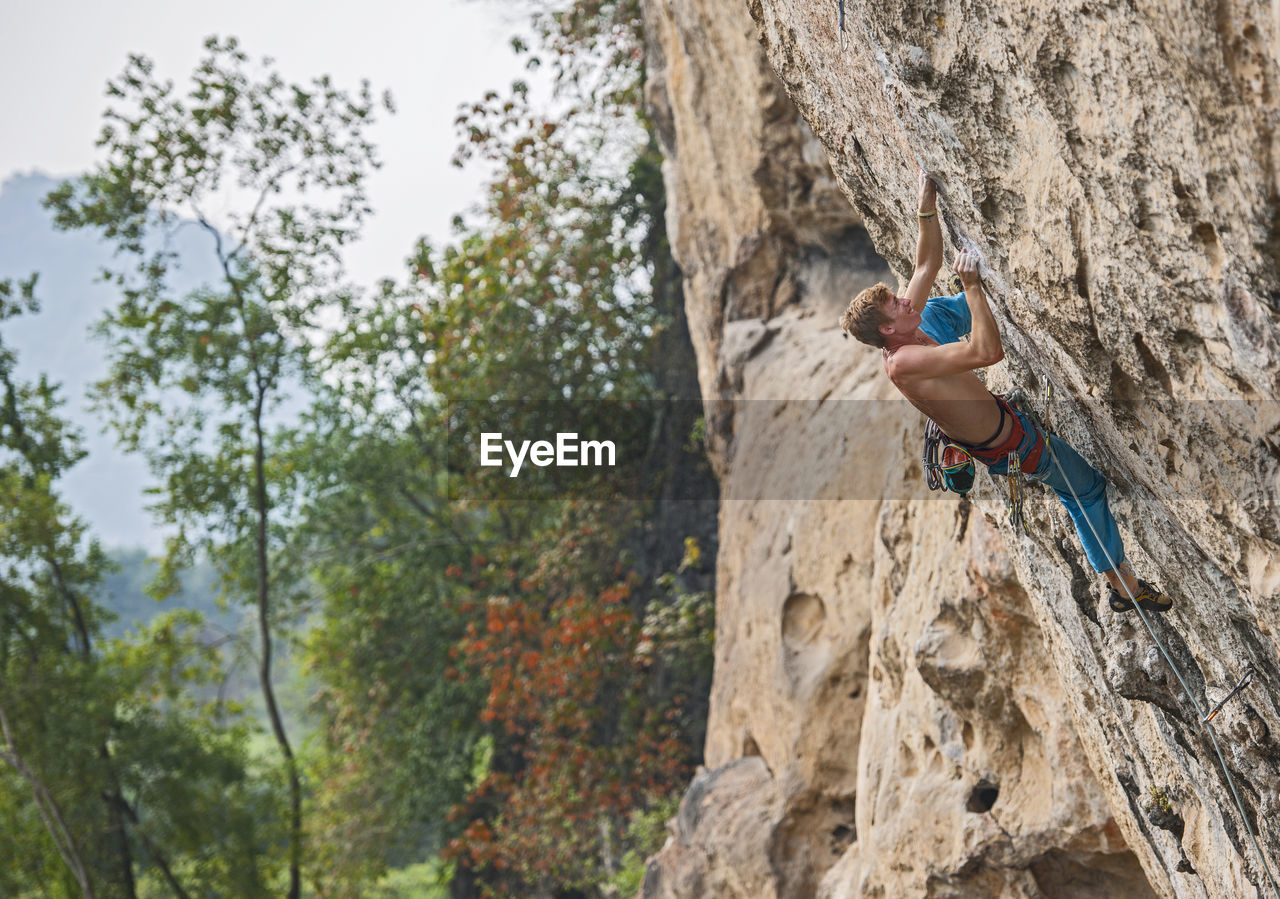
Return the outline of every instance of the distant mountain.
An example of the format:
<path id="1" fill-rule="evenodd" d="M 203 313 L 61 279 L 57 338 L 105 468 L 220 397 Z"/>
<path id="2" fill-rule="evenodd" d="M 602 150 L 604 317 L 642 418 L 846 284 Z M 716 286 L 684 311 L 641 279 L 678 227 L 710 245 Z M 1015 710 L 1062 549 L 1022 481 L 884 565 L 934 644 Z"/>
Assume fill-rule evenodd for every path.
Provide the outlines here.
<path id="1" fill-rule="evenodd" d="M 87 409 L 86 387 L 107 373 L 103 345 L 90 337 L 90 329 L 119 298 L 112 289 L 95 281 L 102 267 L 111 262 L 111 248 L 87 232 L 58 232 L 53 228 L 51 214 L 41 207 L 41 201 L 62 179 L 38 173 L 12 175 L 0 187 L 0 278 L 40 274 L 37 291 L 42 311 L 2 324 L 6 341 L 19 352 L 19 374 L 29 380 L 43 373 L 62 385 L 66 405 L 62 413 L 84 431 L 89 456 L 69 473 L 60 486 L 64 498 L 90 525 L 92 534 L 109 547 L 143 546 L 158 552 L 163 538 L 146 513 L 143 490 L 150 480 L 142 460 L 119 452 L 112 437 L 102 432 L 102 421 Z M 174 285 L 185 291 L 215 277 L 211 239 L 193 227 L 179 230 L 173 244 L 182 265 Z"/>

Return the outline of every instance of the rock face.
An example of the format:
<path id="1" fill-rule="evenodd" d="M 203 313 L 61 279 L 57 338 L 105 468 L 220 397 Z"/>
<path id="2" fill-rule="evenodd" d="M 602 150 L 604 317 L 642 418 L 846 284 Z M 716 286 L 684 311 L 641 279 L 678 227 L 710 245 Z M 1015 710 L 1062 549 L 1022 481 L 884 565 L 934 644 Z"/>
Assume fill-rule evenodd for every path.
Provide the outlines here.
<path id="1" fill-rule="evenodd" d="M 721 496 L 716 666 L 705 762 L 646 877 L 645 897 L 1280 896 L 1263 865 L 1280 878 L 1280 520 L 1277 509 L 1280 414 L 1280 130 L 1280 7 L 1255 4 L 940 3 L 843 1 L 845 44 L 838 35 L 838 3 L 789 0 L 645 0 L 650 72 L 649 98 L 666 154 L 670 236 L 683 271 Z M 1175 598 L 1175 610 L 1152 623 L 1191 696 L 1136 616 L 1111 613 L 1056 497 L 1030 489 L 1027 537 L 1004 524 L 1004 487 L 983 473 L 970 500 L 925 498 L 918 459 L 922 421 L 887 384 L 876 351 L 842 339 L 835 319 L 858 288 L 909 275 L 916 237 L 915 180 L 921 166 L 938 177 L 948 261 L 964 241 L 980 249 L 1007 359 L 984 374 L 992 389 L 1055 390 L 1049 423 L 1106 474 L 1130 563 Z M 1255 679 L 1206 727 L 1199 717 L 1229 691 L 1249 663 Z M 1245 811 L 1237 810 L 1223 760 Z"/>

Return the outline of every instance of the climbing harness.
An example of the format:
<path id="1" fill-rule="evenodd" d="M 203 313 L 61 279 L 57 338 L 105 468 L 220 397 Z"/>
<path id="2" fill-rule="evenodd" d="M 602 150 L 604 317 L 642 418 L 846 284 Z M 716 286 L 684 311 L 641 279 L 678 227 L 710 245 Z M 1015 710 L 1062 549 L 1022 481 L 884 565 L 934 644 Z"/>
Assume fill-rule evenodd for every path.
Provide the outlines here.
<path id="1" fill-rule="evenodd" d="M 972 456 L 967 450 L 953 442 L 946 440 L 938 425 L 930 419 L 926 423 L 922 460 L 927 485 L 930 490 L 941 490 L 954 492 L 961 495 L 967 494 L 972 488 L 976 477 L 976 468 Z"/>
<path id="2" fill-rule="evenodd" d="M 1224 757 L 1216 734 L 1210 722 L 1225 702 L 1251 681 L 1253 672 L 1251 665 L 1234 690 L 1206 715 L 1163 642 L 1156 633 L 1148 617 L 1139 604 L 1125 581 L 1121 578 L 1121 582 L 1144 626 L 1177 679 L 1184 693 L 1201 719 L 1209 736 L 1244 826 L 1259 858 L 1276 897 L 1280 899 L 1280 889 L 1243 806 L 1233 778 Z M 1083 507 L 1071 481 L 1067 476 L 1051 446 L 1046 446 L 1055 465 L 1079 507 Z M 1113 570 L 1119 570 L 1116 562 L 1112 559 L 1095 527 L 1086 515 L 1082 517 L 1092 532 Z"/>
<path id="3" fill-rule="evenodd" d="M 1206 723 L 1211 721 L 1227 703 L 1232 698 L 1252 682 L 1254 673 L 1254 669 L 1251 663 L 1247 663 L 1245 673 L 1235 686 L 1223 699 L 1219 701 L 1209 713 L 1201 719 Z"/>
<path id="4" fill-rule="evenodd" d="M 932 490 L 948 490 L 963 495 L 971 490 L 976 478 L 975 457 L 989 466 L 1003 458 L 1007 460 L 1008 517 L 1013 526 L 1030 535 L 1023 513 L 1024 490 L 1019 477 L 1022 471 L 1022 461 L 1017 451 L 1026 432 L 1014 411 L 1012 404 L 1004 398 L 993 395 L 1000 409 L 1000 422 L 991 438 L 981 444 L 963 445 L 949 439 L 934 421 L 927 419 L 922 460 L 927 486 Z M 1044 444 L 1038 440 L 1028 453 L 1028 461 L 1033 471 L 1038 465 Z M 1009 437 L 997 447 L 990 447 L 1004 429 L 1006 416 L 1013 419 L 1014 427 Z M 1033 414 L 1028 413 L 1034 428 L 1040 424 Z"/>
<path id="5" fill-rule="evenodd" d="M 1004 398 L 992 394 L 1000 408 L 1001 418 L 995 434 L 982 444 L 964 445 L 949 440 L 934 421 L 927 419 L 922 460 L 926 481 L 931 490 L 949 490 L 962 495 L 969 492 L 976 478 L 975 457 L 989 466 L 1004 458 L 1008 464 L 1006 472 L 1009 502 L 1007 516 L 1011 524 L 1027 535 L 1031 534 L 1023 513 L 1024 489 L 1019 477 L 1022 472 L 1022 461 L 1017 450 L 1027 432 L 1018 418 L 1011 403 Z M 1030 471 L 1038 467 L 1045 443 L 1038 439 L 1026 455 Z M 999 446 L 990 447 L 1003 430 L 1006 417 L 1011 417 L 1015 423 L 1010 435 Z M 1025 413 L 1031 420 L 1033 429 L 1040 425 L 1033 414 Z"/>

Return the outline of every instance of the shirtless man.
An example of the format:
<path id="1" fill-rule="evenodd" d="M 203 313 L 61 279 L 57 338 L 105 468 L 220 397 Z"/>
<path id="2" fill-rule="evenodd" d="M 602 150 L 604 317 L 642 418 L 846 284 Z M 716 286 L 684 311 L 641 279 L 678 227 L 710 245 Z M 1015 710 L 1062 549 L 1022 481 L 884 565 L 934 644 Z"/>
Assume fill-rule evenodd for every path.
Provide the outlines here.
<path id="1" fill-rule="evenodd" d="M 1143 609 L 1164 612 L 1173 603 L 1152 585 L 1134 576 L 1124 559 L 1123 546 L 1106 498 L 1106 480 L 1056 434 L 1048 438 L 1024 415 L 990 393 L 972 370 L 997 363 L 1005 357 L 1000 336 L 979 277 L 979 257 L 975 251 L 961 251 L 954 266 L 965 291 L 957 296 L 929 299 L 929 292 L 943 264 L 943 242 L 936 209 L 936 186 L 922 171 L 919 192 L 920 229 L 915 268 L 904 295 L 895 295 L 882 283 L 863 291 L 853 300 L 841 319 L 842 328 L 860 341 L 881 348 L 887 376 L 908 401 L 936 423 L 952 442 L 959 443 L 996 475 L 1007 473 L 1009 452 L 1017 451 L 1023 473 L 1051 486 L 1070 514 L 1091 565 L 1110 582 L 1109 606 L 1117 612 L 1133 609 L 1132 596 Z M 968 343 L 959 339 L 970 332 Z"/>

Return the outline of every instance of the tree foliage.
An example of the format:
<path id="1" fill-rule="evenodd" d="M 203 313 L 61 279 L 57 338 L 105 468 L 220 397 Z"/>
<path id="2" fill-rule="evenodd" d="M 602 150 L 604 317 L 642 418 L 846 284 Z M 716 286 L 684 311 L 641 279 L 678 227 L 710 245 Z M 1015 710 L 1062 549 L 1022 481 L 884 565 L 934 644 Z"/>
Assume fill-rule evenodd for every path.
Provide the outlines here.
<path id="1" fill-rule="evenodd" d="M 441 848 L 454 865 L 453 895 L 549 895 L 562 889 L 600 893 L 636 848 L 627 823 L 665 802 L 698 758 L 710 680 L 710 598 L 687 584 L 707 579 L 694 542 L 682 570 L 659 582 L 636 558 L 636 539 L 652 509 L 640 504 L 490 502 L 467 486 L 479 473 L 442 453 L 441 446 L 498 418 L 512 433 L 550 401 L 587 408 L 593 400 L 657 401 L 664 397 L 669 329 L 679 297 L 663 229 L 660 158 L 638 103 L 643 74 L 639 12 L 635 3 L 583 3 L 541 8 L 538 49 L 519 47 L 535 66 L 550 58 L 556 67 L 557 111 L 540 111 L 522 81 L 462 111 L 459 162 L 479 155 L 497 168 L 479 220 L 457 220 L 455 240 L 439 248 L 422 242 L 410 262 L 413 277 L 347 309 L 348 328 L 334 337 L 329 354 L 360 398 L 361 419 L 346 438 L 364 460 L 380 456 L 364 439 L 376 433 L 379 407 L 401 427 L 403 451 L 358 489 L 334 488 L 362 512 L 342 519 L 360 521 L 330 596 L 343 615 L 328 619 L 312 663 L 326 682 L 332 746 L 357 747 L 329 787 L 332 806 L 353 811 L 368 832 L 406 834 L 406 822 L 448 800 L 453 806 L 445 827 L 421 827 L 424 848 Z M 384 759 L 396 759 L 429 787 L 390 796 Z M 401 602 L 383 584 L 409 564 L 422 594 Z M 410 633 L 419 651 L 416 666 L 380 666 Z M 393 732 L 416 715 L 424 724 L 417 750 L 409 753 Z M 445 744 L 471 749 L 471 758 L 439 754 Z M 380 400 L 361 385 L 387 385 Z M 425 671 L 440 680 L 427 687 L 417 677 Z"/>
<path id="2" fill-rule="evenodd" d="M 185 94 L 155 77 L 151 61 L 136 55 L 107 89 L 112 102 L 98 143 L 105 158 L 91 174 L 57 188 L 47 201 L 60 228 L 99 228 L 129 263 L 103 275 L 121 289 L 122 301 L 98 329 L 109 346 L 110 374 L 97 387 L 100 405 L 128 448 L 142 451 L 161 484 L 155 510 L 178 530 L 169 542 L 163 589 L 173 589 L 175 571 L 202 548 L 220 566 L 228 593 L 257 605 L 258 669 L 267 718 L 279 749 L 287 791 L 289 896 L 300 896 L 303 857 L 301 769 L 277 700 L 272 668 L 275 631 L 305 585 L 293 560 L 281 553 L 305 459 L 288 455 L 291 431 L 276 417 L 291 390 L 312 380 L 310 333 L 319 314 L 342 294 L 340 249 L 356 235 L 367 211 L 362 181 L 377 161 L 364 132 L 376 109 L 366 82 L 354 99 L 323 76 L 306 85 L 288 84 L 264 61 L 258 73 L 235 41 L 210 38 Z M 174 296 L 166 278 L 175 261 L 162 237 L 191 221 L 208 233 L 222 279 L 183 296 Z M 231 209 L 215 219 L 215 205 Z"/>
<path id="3" fill-rule="evenodd" d="M 480 720 L 490 726 L 495 752 L 486 774 L 450 815 L 467 826 L 447 847 L 446 858 L 465 858 L 472 869 L 487 869 L 486 892 L 596 888 L 615 875 L 628 847 L 628 820 L 687 781 L 692 765 L 691 738 L 698 732 L 697 691 L 708 686 L 704 677 L 665 679 L 680 652 L 683 669 L 693 673 L 709 670 L 710 607 L 707 596 L 674 597 L 658 591 L 649 602 L 636 603 L 636 591 L 647 587 L 617 555 L 619 534 L 635 526 L 633 509 L 569 504 L 553 529 L 528 542 L 537 552 L 537 567 L 523 575 L 503 566 L 511 559 L 474 559 L 470 576 L 456 567 L 451 573 L 465 583 L 460 611 L 469 618 L 464 639 L 449 653 L 458 663 L 445 676 L 463 682 L 475 678 L 489 687 Z M 681 605 L 673 623 L 666 612 Z"/>
<path id="4" fill-rule="evenodd" d="M 222 664 L 217 649 L 205 640 L 199 616 L 187 612 L 165 615 L 131 642 L 101 640 L 108 614 L 89 598 L 108 567 L 105 555 L 57 497 L 56 482 L 82 455 L 78 437 L 59 416 L 56 389 L 45 380 L 25 384 L 14 376 L 15 355 L 0 342 L 0 462 L 0 757 L 8 766 L 0 775 L 0 855 L 19 862 L 0 871 L 0 892 L 19 895 L 35 884 L 51 895 L 133 896 L 148 882 L 164 883 L 177 895 L 230 891 L 245 896 L 263 895 L 264 866 L 257 861 L 272 832 L 259 789 L 245 766 L 244 731 L 230 707 L 200 697 L 201 687 L 216 678 Z M 20 301 L 13 301 L 12 284 L 0 284 L 0 322 L 35 307 L 29 282 Z"/>
<path id="5" fill-rule="evenodd" d="M 375 412 L 355 402 L 342 402 L 322 410 L 330 429 L 308 452 L 329 463 L 329 477 L 315 479 L 298 536 L 311 562 L 310 571 L 324 599 L 323 612 L 306 641 L 307 666 L 320 685 L 314 703 L 323 725 L 313 757 L 317 886 L 324 895 L 361 895 L 386 867 L 423 860 L 441 844 L 443 810 L 459 799 L 472 770 L 472 754 L 480 735 L 475 716 L 481 696 L 477 688 L 445 679 L 446 651 L 461 636 L 463 624 L 446 602 L 445 567 L 477 537 L 468 516 L 449 509 L 442 479 L 415 436 L 422 421 L 407 420 L 411 406 Z"/>
<path id="6" fill-rule="evenodd" d="M 110 86 L 100 166 L 49 196 L 59 227 L 99 229 L 116 247 L 120 264 L 103 273 L 121 295 L 99 329 L 111 361 L 97 403 L 126 446 L 144 454 L 159 481 L 154 509 L 174 530 L 154 592 L 164 597 L 200 553 L 213 560 L 226 595 L 256 613 L 258 672 L 274 753 L 210 684 L 227 677 L 227 657 L 197 615 L 165 614 L 128 638 L 101 640 L 102 611 L 87 599 L 107 564 L 49 487 L 76 457 L 75 439 L 59 430 L 52 387 L 10 384 L 0 344 L 8 400 L 4 449 L 22 461 L 0 483 L 20 514 L 0 530 L 8 560 L 0 703 L 13 724 L 0 800 L 0 837 L 33 854 L 19 873 L 0 872 L 0 890 L 57 881 L 68 894 L 83 879 L 125 896 L 163 884 L 172 894 L 265 895 L 369 895 L 386 870 L 442 856 L 453 896 L 599 894 L 628 883 L 659 830 L 653 825 L 699 757 L 710 671 L 709 565 L 699 541 L 659 528 L 651 504 L 487 499 L 475 465 L 459 465 L 449 442 L 496 414 L 514 429 L 549 401 L 580 416 L 595 403 L 662 403 L 676 390 L 680 279 L 666 245 L 660 159 L 641 104 L 644 70 L 638 2 L 534 3 L 535 42 L 515 49 L 553 73 L 553 98 L 537 103 L 525 82 L 461 110 L 459 163 L 481 156 L 495 172 L 479 214 L 457 220 L 452 240 L 413 248 L 406 278 L 364 293 L 343 283 L 339 256 L 368 213 L 362 183 L 377 159 L 364 134 L 377 106 L 365 85 L 352 97 L 322 78 L 301 86 L 249 61 L 234 40 L 214 40 L 183 91 L 138 56 Z M 305 660 L 320 728 L 306 742 L 286 730 L 271 661 L 278 642 L 295 643 Z M 222 277 L 184 295 L 169 286 L 176 263 L 165 236 L 184 226 L 205 231 Z M 691 423 L 672 417 L 648 439 L 683 446 Z M 21 768 L 28 758 L 45 759 L 61 741 L 75 764 Z M 656 484 L 673 475 L 656 450 L 645 472 Z M 51 714 L 53 696 L 76 711 L 75 724 Z"/>

